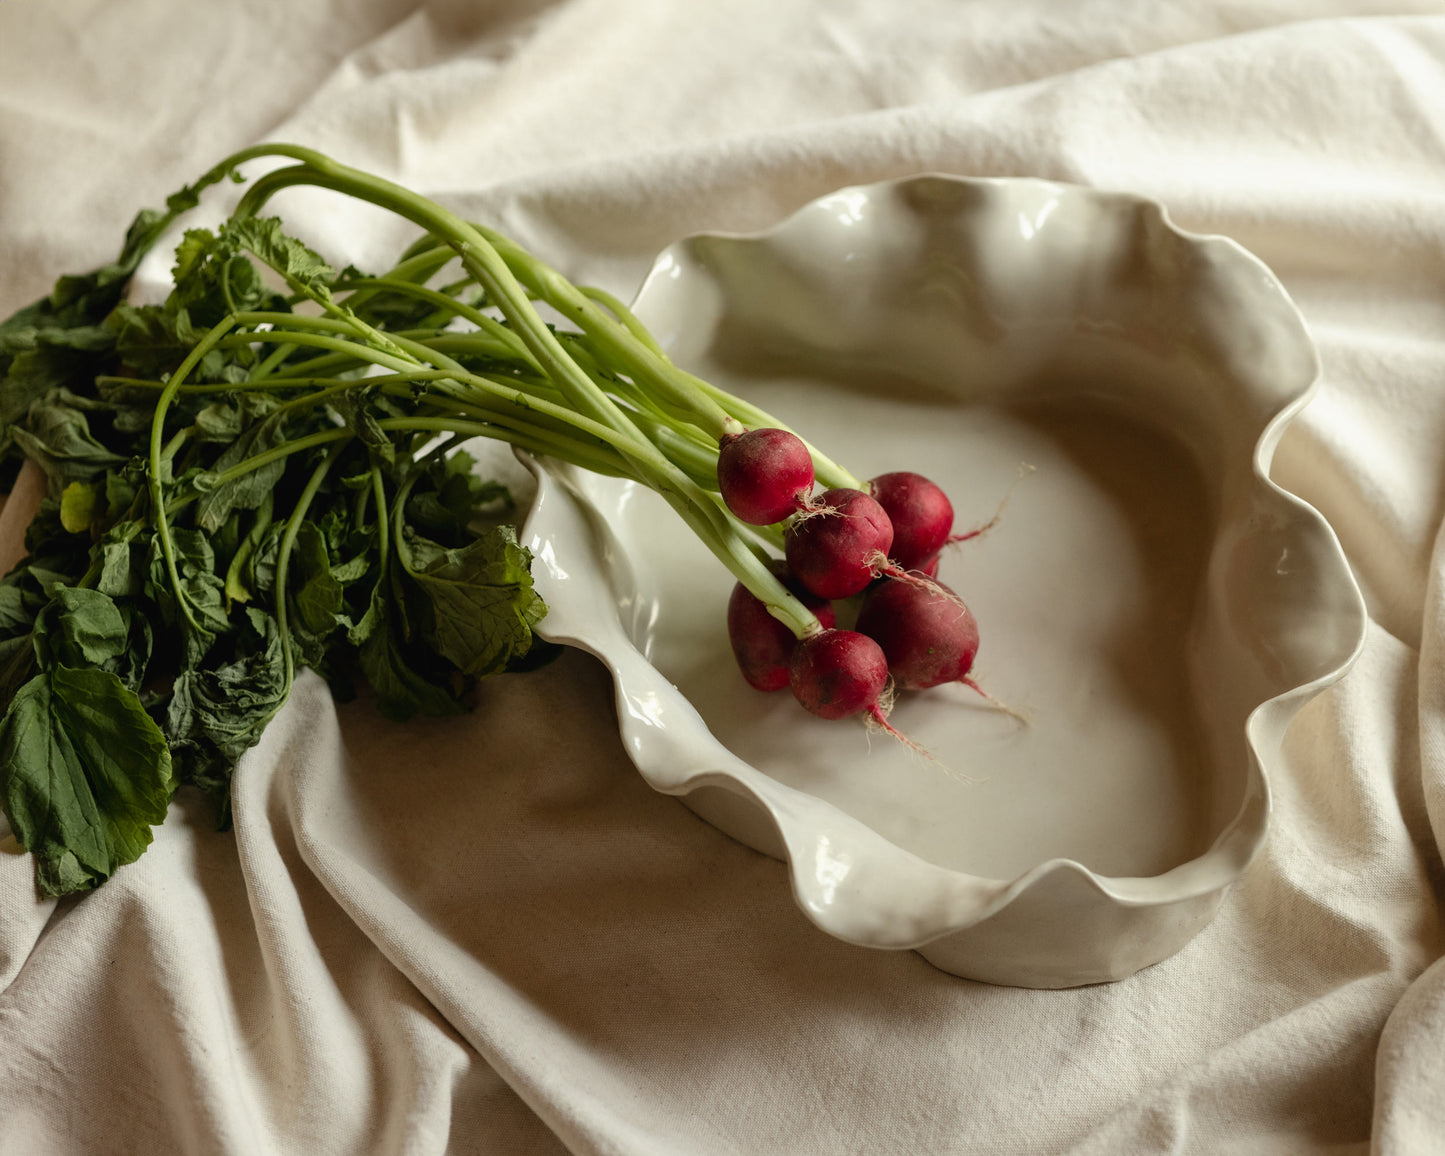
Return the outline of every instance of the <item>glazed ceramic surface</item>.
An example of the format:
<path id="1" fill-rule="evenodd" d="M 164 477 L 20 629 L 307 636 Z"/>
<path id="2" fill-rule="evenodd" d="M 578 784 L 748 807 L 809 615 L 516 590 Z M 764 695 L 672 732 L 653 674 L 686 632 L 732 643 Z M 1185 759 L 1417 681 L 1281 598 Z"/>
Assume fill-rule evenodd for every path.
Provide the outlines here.
<path id="1" fill-rule="evenodd" d="M 1267 479 L 1273 446 L 1314 385 L 1317 361 L 1298 314 L 1266 267 L 1229 240 L 1181 233 L 1154 202 L 1051 183 L 923 176 L 833 193 L 761 236 L 694 236 L 661 254 L 634 307 L 676 362 L 793 424 L 861 478 L 901 468 L 931 476 L 953 496 L 959 531 L 986 522 L 1013 486 L 1003 521 L 986 535 L 947 550 L 940 574 L 973 608 L 983 640 L 974 674 L 989 692 L 1028 716 L 1023 725 L 960 685 L 900 696 L 891 721 L 933 755 L 933 762 L 855 722 L 822 722 L 783 693 L 767 696 L 746 686 L 733 665 L 724 620 L 732 578 L 652 492 L 543 461 L 537 501 L 524 534 L 549 611 L 542 634 L 592 651 L 613 670 L 622 737 L 643 776 L 737 839 L 787 862 L 797 903 L 822 930 L 860 946 L 917 950 L 947 972 L 1003 984 L 1056 987 L 1120 979 L 1179 950 L 1204 924 L 1266 837 L 1269 768 L 1292 714 L 1345 670 L 1363 641 L 1364 607 L 1334 536 L 1320 514 Z"/>

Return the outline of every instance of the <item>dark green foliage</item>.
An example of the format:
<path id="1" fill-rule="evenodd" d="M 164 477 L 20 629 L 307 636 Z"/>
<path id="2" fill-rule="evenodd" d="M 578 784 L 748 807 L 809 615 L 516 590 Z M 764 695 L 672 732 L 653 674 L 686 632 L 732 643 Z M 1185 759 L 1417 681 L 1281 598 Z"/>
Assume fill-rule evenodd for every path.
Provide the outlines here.
<path id="1" fill-rule="evenodd" d="M 531 590 L 529 578 L 530 553 L 518 544 L 511 526 L 499 526 L 489 535 L 475 539 L 462 549 L 446 549 L 416 533 L 406 532 L 398 544 L 398 558 L 408 580 L 406 597 L 414 630 L 430 650 L 448 659 L 465 675 L 481 676 L 502 670 L 525 654 L 531 643 L 531 629 L 546 611 L 539 597 Z"/>
<path id="2" fill-rule="evenodd" d="M 108 878 L 116 867 L 139 857 L 151 840 L 150 828 L 164 818 L 173 787 L 170 753 L 164 735 L 133 692 L 115 675 L 99 669 L 58 666 L 32 677 L 13 696 L 0 728 L 0 788 L 15 837 L 35 856 L 38 887 L 43 894 L 60 895 L 92 887 Z"/>
<path id="3" fill-rule="evenodd" d="M 531 629 L 546 610 L 530 584 L 530 556 L 507 526 L 480 526 L 477 515 L 507 504 L 506 490 L 477 478 L 466 454 L 417 456 L 432 434 L 385 429 L 382 423 L 423 411 L 422 391 L 399 383 L 388 394 L 347 378 L 320 402 L 255 386 L 250 377 L 275 347 L 235 342 L 210 350 L 172 398 L 158 433 L 165 446 L 153 479 L 150 444 L 162 385 L 214 325 L 242 310 L 286 315 L 303 298 L 350 318 L 373 348 L 396 350 L 374 329 L 411 323 L 435 310 L 402 294 L 374 294 L 359 315 L 332 299 L 333 273 L 315 253 L 282 232 L 279 220 L 246 218 L 186 233 L 177 251 L 174 291 L 163 305 L 135 306 L 121 302 L 126 280 L 175 213 L 196 201 L 193 188 L 171 199 L 171 214 L 141 214 L 116 262 L 87 276 L 61 278 L 53 294 L 0 323 L 0 469 L 29 458 L 45 472 L 49 493 L 27 534 L 28 557 L 0 582 L 0 795 L 16 838 L 34 855 L 39 892 L 55 896 L 92 888 L 142 853 L 180 783 L 208 792 L 226 823 L 232 771 L 288 696 L 296 668 L 308 664 L 328 679 L 339 698 L 351 697 L 359 672 L 373 688 L 379 708 L 395 718 L 457 713 L 478 676 L 537 663 Z M 305 347 L 283 352 L 284 366 L 305 374 L 321 354 Z"/>

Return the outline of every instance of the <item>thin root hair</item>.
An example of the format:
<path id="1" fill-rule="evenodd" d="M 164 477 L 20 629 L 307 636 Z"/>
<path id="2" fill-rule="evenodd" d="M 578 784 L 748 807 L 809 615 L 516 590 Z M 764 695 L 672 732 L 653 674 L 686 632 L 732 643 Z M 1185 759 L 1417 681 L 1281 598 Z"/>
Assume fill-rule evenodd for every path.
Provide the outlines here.
<path id="1" fill-rule="evenodd" d="M 869 735 L 881 731 L 900 743 L 914 755 L 936 767 L 951 779 L 962 783 L 973 784 L 976 780 L 942 762 L 933 752 L 892 725 L 888 720 L 897 696 L 895 685 L 891 678 L 879 698 L 863 717 Z"/>
<path id="2" fill-rule="evenodd" d="M 958 680 L 973 690 L 979 695 L 994 709 L 1006 714 L 1022 726 L 1030 726 L 1032 721 L 1028 714 L 1001 701 L 980 686 L 971 676 L 966 675 Z"/>
<path id="3" fill-rule="evenodd" d="M 875 550 L 866 560 L 876 576 L 885 577 L 928 590 L 952 603 L 962 610 L 966 610 L 966 606 L 960 596 L 923 572 L 916 570 L 905 570 L 886 557 L 881 550 Z"/>
<path id="4" fill-rule="evenodd" d="M 839 507 L 825 504 L 813 497 L 809 497 L 805 502 L 801 503 L 789 521 L 790 528 L 796 528 L 805 522 L 821 516 L 840 513 Z"/>
<path id="5" fill-rule="evenodd" d="M 950 536 L 945 541 L 944 546 L 955 545 L 982 536 L 997 526 L 1001 521 L 1010 498 L 1020 481 L 1037 468 L 1028 462 L 1021 462 L 1016 476 L 1009 486 L 991 518 L 985 523 L 965 533 Z"/>

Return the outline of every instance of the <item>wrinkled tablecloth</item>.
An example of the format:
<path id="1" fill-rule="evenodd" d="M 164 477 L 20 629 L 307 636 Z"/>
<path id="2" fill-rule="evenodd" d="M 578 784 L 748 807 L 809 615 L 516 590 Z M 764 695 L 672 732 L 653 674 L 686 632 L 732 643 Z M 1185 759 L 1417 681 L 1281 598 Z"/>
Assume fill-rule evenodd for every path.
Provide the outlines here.
<path id="1" fill-rule="evenodd" d="M 1280 444 L 1273 475 L 1331 519 L 1368 600 L 1370 637 L 1353 672 L 1306 707 L 1288 733 L 1269 844 L 1202 935 L 1177 956 L 1118 984 L 1058 992 L 991 987 L 940 974 L 915 954 L 874 952 L 830 940 L 793 906 L 783 866 L 739 846 L 639 780 L 620 747 L 604 668 L 576 651 L 542 671 L 492 680 L 470 716 L 399 727 L 356 703 L 338 709 L 309 674 L 236 775 L 233 833 L 217 833 L 206 805 L 183 791 L 147 855 L 80 901 L 37 901 L 29 858 L 0 840 L 0 1153 L 622 1153 L 1445 1153 L 1445 967 L 1440 912 L 1445 805 L 1445 4 L 1327 0 L 1211 0 L 1169 6 L 1125 0 L 552 0 L 0 0 L 0 316 L 46 292 L 56 276 L 110 260 L 128 221 L 232 150 L 265 138 L 308 143 L 488 219 L 577 279 L 629 296 L 661 247 L 690 231 L 758 229 L 835 187 L 921 171 L 1049 177 L 1159 197 L 1182 227 L 1230 235 L 1272 265 L 1302 309 L 1323 358 L 1323 387 Z M 295 196 L 286 211 L 328 255 L 376 265 L 407 239 L 321 197 Z M 28 497 L 17 493 L 0 522 L 6 564 L 15 558 Z"/>

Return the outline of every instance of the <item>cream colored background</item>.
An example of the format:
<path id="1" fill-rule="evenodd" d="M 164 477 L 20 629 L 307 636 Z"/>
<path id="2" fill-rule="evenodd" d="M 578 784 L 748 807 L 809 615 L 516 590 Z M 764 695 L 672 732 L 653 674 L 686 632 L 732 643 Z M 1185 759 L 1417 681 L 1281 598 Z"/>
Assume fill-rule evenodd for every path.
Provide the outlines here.
<path id="1" fill-rule="evenodd" d="M 832 187 L 924 170 L 1059 178 L 1160 197 L 1184 228 L 1228 233 L 1273 265 L 1301 306 L 1324 356 L 1324 388 L 1279 448 L 1275 475 L 1330 516 L 1365 589 L 1374 623 L 1360 664 L 1291 728 L 1269 847 L 1203 935 L 1178 956 L 1119 985 L 1058 993 L 991 988 L 943 976 L 914 955 L 873 953 L 827 940 L 790 905 L 782 866 L 741 848 L 640 783 L 620 750 L 602 668 L 578 653 L 537 674 L 493 681 L 471 717 L 397 728 L 355 704 L 338 711 L 309 676 L 236 777 L 234 834 L 215 834 L 204 806 L 182 794 L 148 855 L 82 902 L 37 903 L 28 859 L 0 840 L 0 1153 L 1272 1153 L 1445 1151 L 1445 976 L 1440 847 L 1445 829 L 1445 382 L 1445 4 L 939 0 L 558 0 L 552 4 L 308 0 L 0 0 L 0 316 L 46 291 L 56 275 L 109 259 L 128 220 L 231 150 L 266 137 L 310 143 L 487 216 L 573 276 L 630 295 L 657 249 L 687 231 L 761 227 Z M 333 257 L 382 260 L 401 237 L 313 198 L 281 205 Z M 21 528 L 13 506 L 0 537 L 13 544 Z"/>

